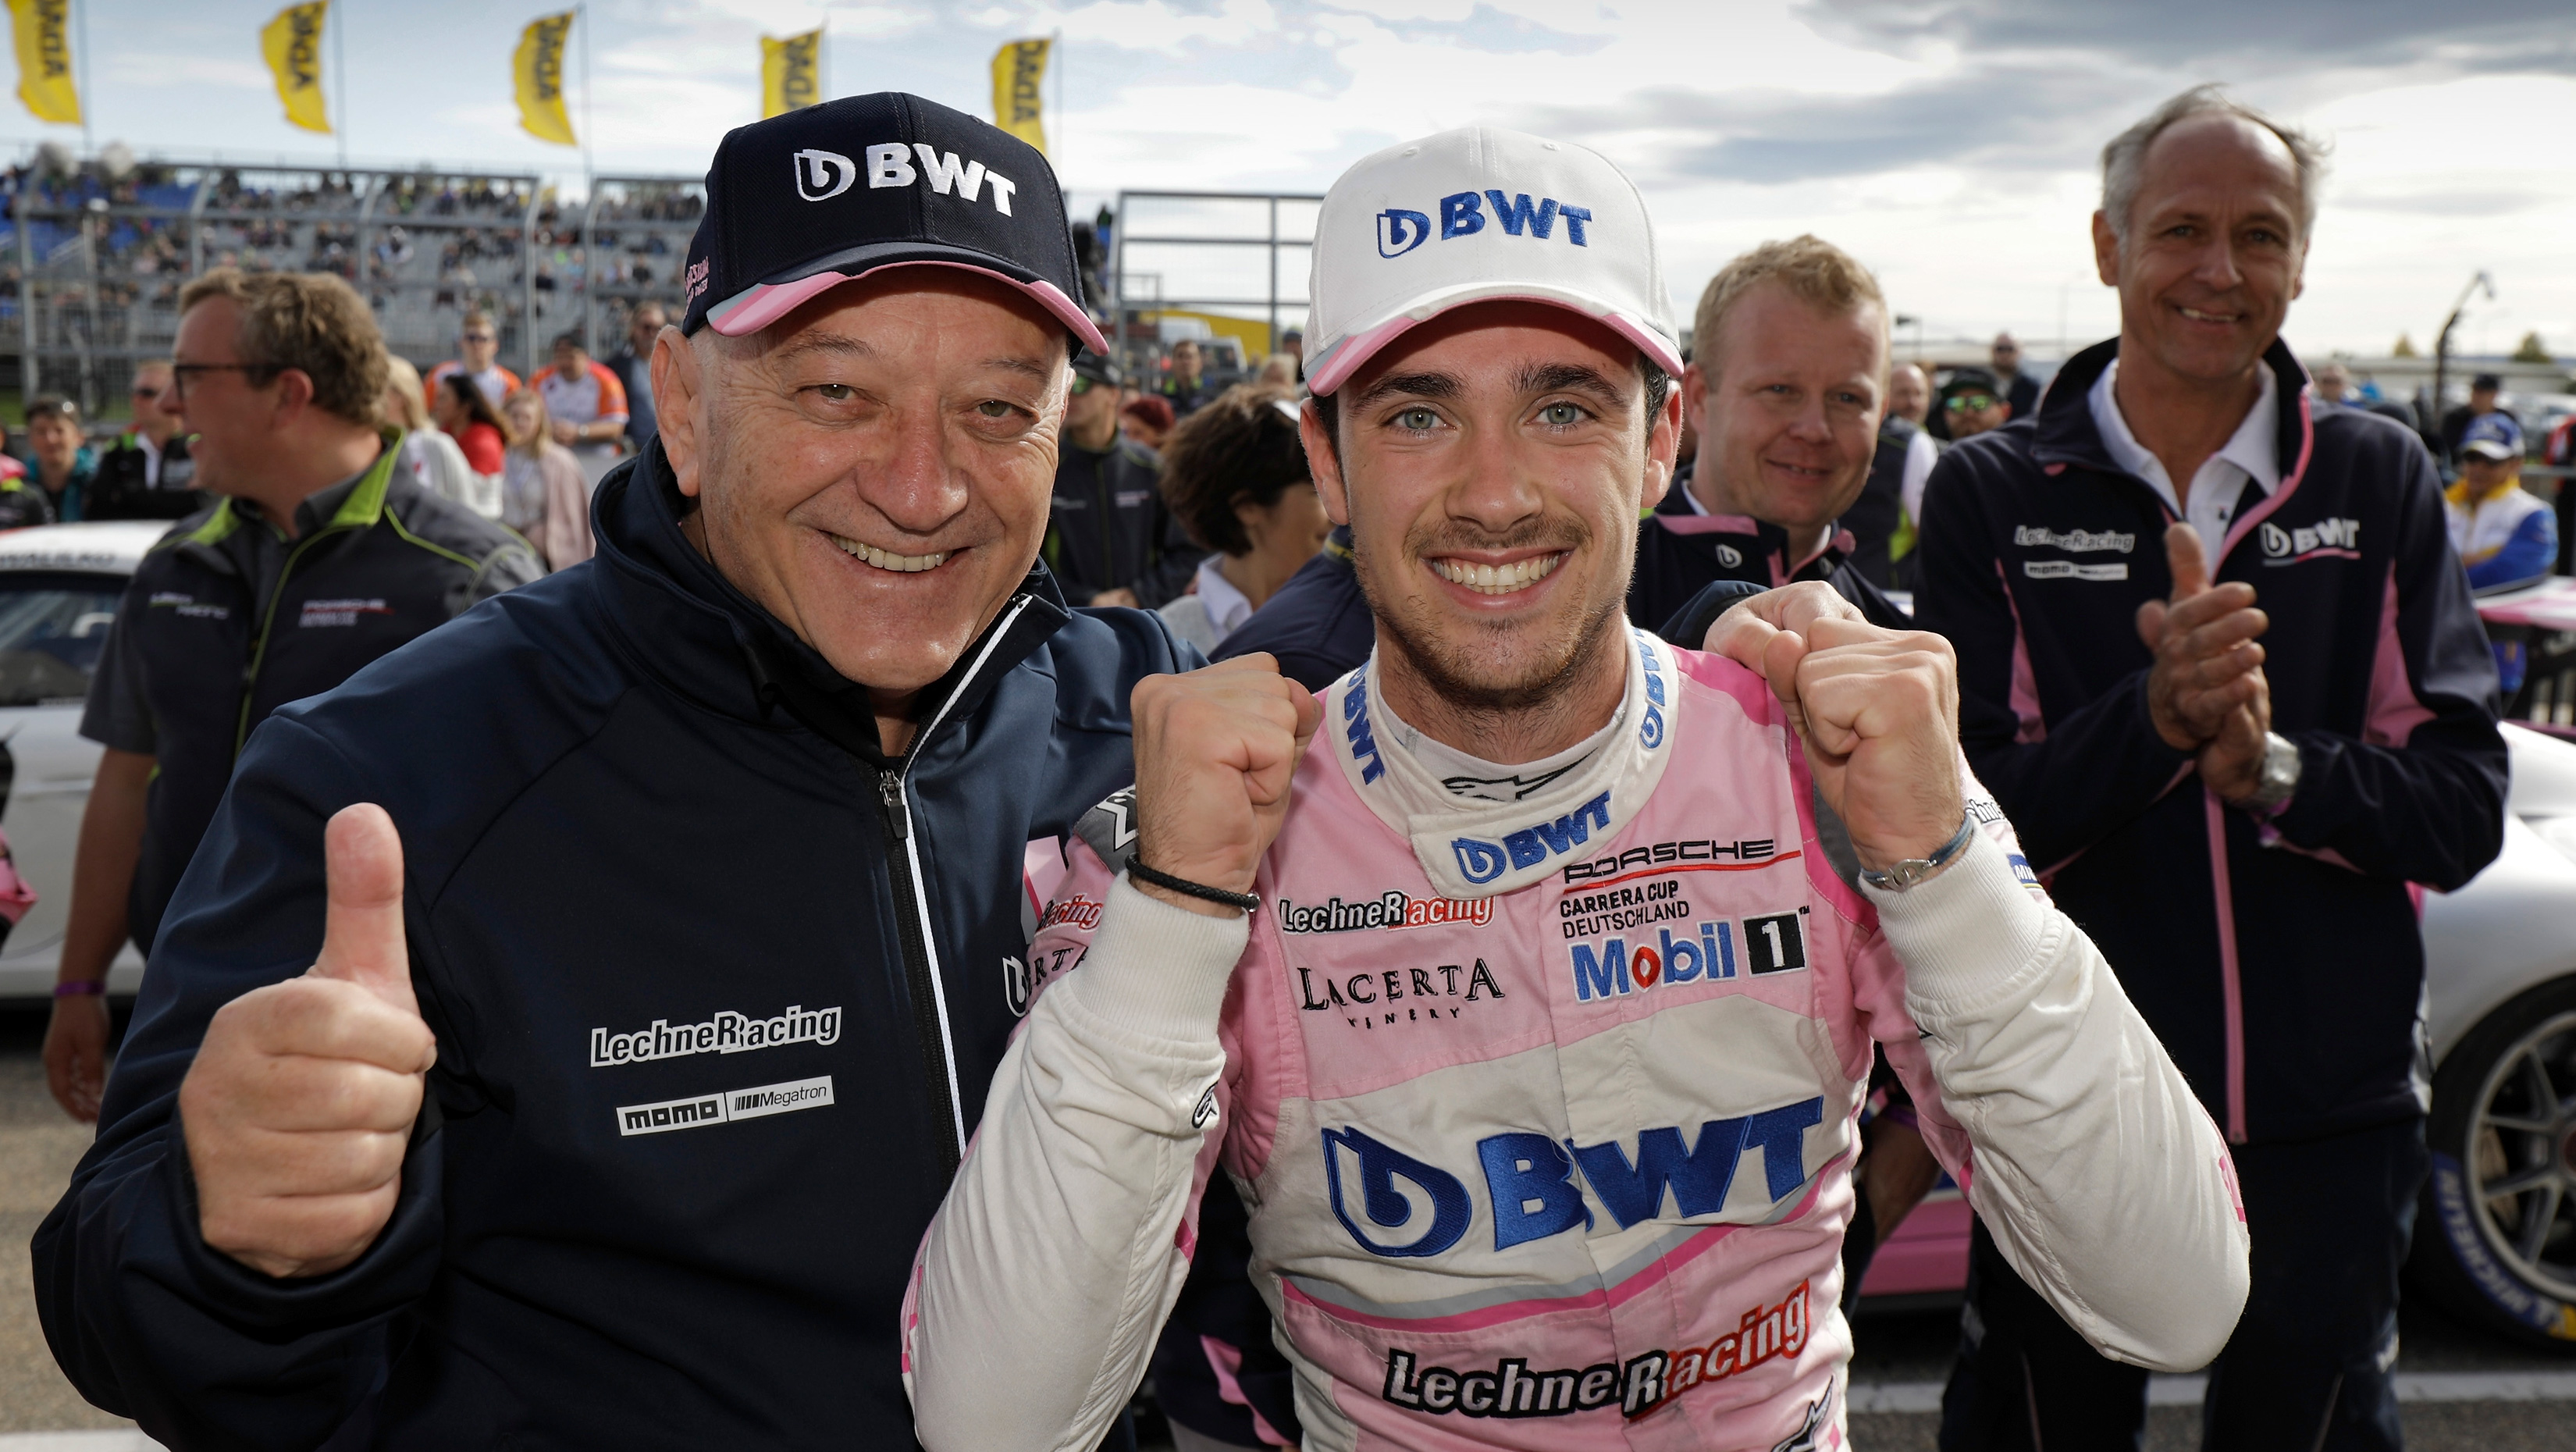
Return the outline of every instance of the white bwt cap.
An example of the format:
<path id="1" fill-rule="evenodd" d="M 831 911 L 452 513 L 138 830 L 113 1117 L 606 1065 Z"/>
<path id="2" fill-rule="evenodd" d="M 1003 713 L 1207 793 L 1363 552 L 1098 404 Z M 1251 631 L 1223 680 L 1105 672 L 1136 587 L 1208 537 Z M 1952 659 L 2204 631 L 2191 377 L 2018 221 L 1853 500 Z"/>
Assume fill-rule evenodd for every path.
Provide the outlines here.
<path id="1" fill-rule="evenodd" d="M 1330 394 L 1402 331 L 1459 305 L 1486 300 L 1523 299 L 1560 305 L 1598 320 L 1627 338 L 1667 372 L 1678 376 L 1683 366 L 1650 220 L 1638 190 L 1617 168 L 1592 150 L 1509 130 L 1473 126 L 1379 151 L 1355 164 L 1333 184 L 1320 207 L 1312 258 L 1307 374 L 1312 393 Z"/>

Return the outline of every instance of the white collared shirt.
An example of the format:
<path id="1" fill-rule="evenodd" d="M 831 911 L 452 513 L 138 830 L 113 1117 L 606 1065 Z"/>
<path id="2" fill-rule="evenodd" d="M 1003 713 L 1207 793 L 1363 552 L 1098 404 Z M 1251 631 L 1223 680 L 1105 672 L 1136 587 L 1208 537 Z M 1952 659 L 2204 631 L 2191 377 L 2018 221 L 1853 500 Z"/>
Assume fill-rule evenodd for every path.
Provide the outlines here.
<path id="1" fill-rule="evenodd" d="M 1248 598 L 1224 576 L 1221 567 L 1224 556 L 1210 553 L 1196 570 L 1196 592 L 1220 640 L 1242 626 L 1252 615 L 1254 608 Z"/>
<path id="2" fill-rule="evenodd" d="M 2148 483 L 2177 515 L 2191 523 L 2203 539 L 2209 566 L 2215 572 L 2246 481 L 2253 481 L 2267 498 L 2280 484 L 2276 447 L 2278 380 L 2269 364 L 2257 364 L 2261 392 L 2228 442 L 2199 466 L 2186 500 L 2179 500 L 2163 463 L 2137 441 L 2119 410 L 2113 390 L 2119 362 L 2114 358 L 2091 388 L 2087 401 L 2099 434 L 2114 463 Z"/>

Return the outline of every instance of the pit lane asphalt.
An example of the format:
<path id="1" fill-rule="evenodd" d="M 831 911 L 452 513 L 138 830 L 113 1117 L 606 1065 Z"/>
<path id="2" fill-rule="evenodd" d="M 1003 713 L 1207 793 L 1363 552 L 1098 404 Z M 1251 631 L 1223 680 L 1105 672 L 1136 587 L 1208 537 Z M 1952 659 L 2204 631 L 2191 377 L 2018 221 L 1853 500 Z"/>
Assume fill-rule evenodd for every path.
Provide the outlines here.
<path id="1" fill-rule="evenodd" d="M 40 1054 L 46 1009 L 0 1005 L 0 1452 L 13 1452 L 11 1434 L 132 1426 L 87 1404 L 61 1375 L 44 1341 L 33 1306 L 27 1243 L 58 1198 L 91 1135 L 61 1113 L 45 1090 Z M 2576 1443 L 2576 1400 L 2518 1402 L 2409 1402 L 2402 1407 L 2408 1445 L 2414 1452 L 2562 1452 Z M 1946 1376 L 1958 1333 L 1955 1308 L 1863 1313 L 1855 1327 L 1854 1386 L 1937 1384 Z M 2400 1372 L 2576 1372 L 2576 1357 L 2554 1357 L 2499 1340 L 2412 1298 L 2402 1312 Z M 1865 1452 L 1932 1452 L 1939 1418 L 1931 1412 L 1862 1412 L 1850 1419 L 1854 1446 Z M 2157 1406 L 2150 1413 L 2148 1452 L 2187 1452 L 2198 1445 L 2196 1406 Z"/>

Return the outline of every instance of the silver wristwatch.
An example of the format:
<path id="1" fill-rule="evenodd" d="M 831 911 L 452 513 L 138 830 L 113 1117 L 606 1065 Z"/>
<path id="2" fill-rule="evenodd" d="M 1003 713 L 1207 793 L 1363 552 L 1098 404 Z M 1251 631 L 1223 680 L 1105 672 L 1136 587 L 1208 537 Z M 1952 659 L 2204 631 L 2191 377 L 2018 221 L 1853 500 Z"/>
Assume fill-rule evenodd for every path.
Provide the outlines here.
<path id="1" fill-rule="evenodd" d="M 1859 876 L 1862 882 L 1880 891 L 1901 892 L 1935 876 L 1966 849 L 1975 828 L 1975 816 L 1965 813 L 1959 830 L 1929 857 L 1898 860 L 1883 871 L 1861 869 Z"/>
<path id="2" fill-rule="evenodd" d="M 2291 799 L 2298 785 L 2301 769 L 2301 759 L 2296 743 L 2276 733 L 2267 732 L 2256 789 L 2243 805 L 2255 810 L 2269 812 L 2279 809 Z"/>

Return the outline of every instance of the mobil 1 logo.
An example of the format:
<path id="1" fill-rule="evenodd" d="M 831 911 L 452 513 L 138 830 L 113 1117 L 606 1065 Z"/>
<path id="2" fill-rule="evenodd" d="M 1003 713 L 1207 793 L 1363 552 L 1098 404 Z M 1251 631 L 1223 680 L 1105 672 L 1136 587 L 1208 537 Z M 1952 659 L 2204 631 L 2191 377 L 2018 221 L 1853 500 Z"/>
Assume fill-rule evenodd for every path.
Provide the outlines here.
<path id="1" fill-rule="evenodd" d="M 1803 933 L 1803 919 L 1809 909 L 1802 907 L 1795 911 L 1749 917 L 1742 920 L 1748 969 L 1753 975 L 1792 971 L 1807 967 L 1807 953 Z"/>

